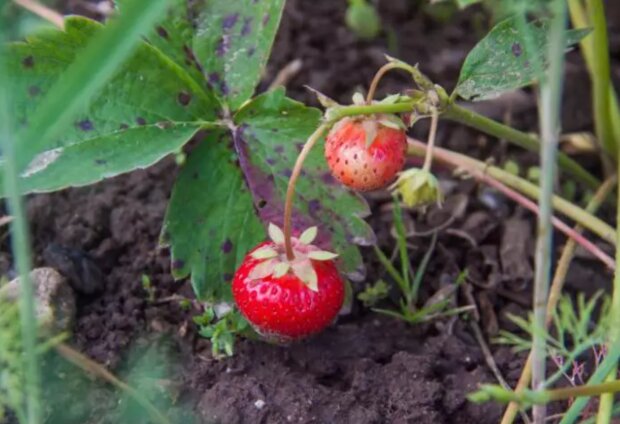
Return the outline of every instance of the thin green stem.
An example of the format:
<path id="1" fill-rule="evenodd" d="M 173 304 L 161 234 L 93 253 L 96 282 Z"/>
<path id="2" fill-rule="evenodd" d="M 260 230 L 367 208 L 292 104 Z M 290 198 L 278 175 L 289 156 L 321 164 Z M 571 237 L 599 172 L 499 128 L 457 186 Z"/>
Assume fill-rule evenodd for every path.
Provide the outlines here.
<path id="1" fill-rule="evenodd" d="M 374 246 L 375 254 L 376 252 L 377 257 L 388 273 L 396 282 L 403 293 L 407 293 L 408 287 L 400 274 L 396 269 L 388 257 L 376 246 Z"/>
<path id="2" fill-rule="evenodd" d="M 412 101 L 407 101 L 405 102 L 401 102 L 390 104 L 383 104 L 377 103 L 369 105 L 355 105 L 335 107 L 330 111 L 326 117 L 330 121 L 335 122 L 345 117 L 361 115 L 400 113 L 410 112 L 415 108 L 416 103 Z"/>
<path id="3" fill-rule="evenodd" d="M 431 242 L 425 254 L 416 271 L 412 285 L 411 290 L 413 303 L 417 302 L 418 294 L 420 285 L 425 273 L 426 269 L 435 249 L 437 238 L 438 232 L 434 232 L 432 237 Z"/>
<path id="4" fill-rule="evenodd" d="M 549 65 L 540 86 L 540 109 L 541 145 L 540 162 L 542 171 L 538 201 L 540 212 L 538 216 L 538 226 L 535 253 L 535 268 L 533 302 L 534 307 L 533 320 L 536 328 L 544 328 L 546 320 L 546 308 L 551 275 L 552 221 L 553 208 L 552 199 L 556 170 L 557 147 L 560 130 L 560 104 L 562 93 L 566 16 L 566 0 L 556 0 L 552 3 L 553 13 L 550 26 L 549 44 L 547 54 Z M 532 389 L 537 390 L 543 387 L 546 376 L 546 344 L 544 335 L 534 331 L 532 335 Z M 543 424 L 546 417 L 546 405 L 542 404 L 533 407 L 533 419 L 535 424 Z"/>
<path id="5" fill-rule="evenodd" d="M 471 110 L 462 107 L 454 103 L 450 103 L 442 112 L 442 117 L 457 122 L 464 124 L 498 138 L 507 140 L 526 149 L 533 151 L 538 151 L 540 142 L 534 137 L 488 118 L 478 114 Z M 589 173 L 574 160 L 562 153 L 558 154 L 558 165 L 564 170 L 591 188 L 595 189 L 600 185 L 600 181 Z"/>
<path id="6" fill-rule="evenodd" d="M 620 343 L 620 270 L 617 268 L 620 264 L 620 249 L 616 248 L 616 270 L 614 274 L 612 299 L 610 313 L 611 313 L 608 337 L 608 350 Z M 599 408 L 597 418 L 597 424 L 605 424 L 610 422 L 614 402 L 613 395 L 603 395 L 600 399 Z M 607 380 L 614 380 L 617 373 L 618 366 L 615 362 L 607 376 Z M 620 223 L 620 201 L 617 205 L 617 222 Z M 618 242 L 620 242 L 620 225 L 617 224 L 617 230 L 616 237 Z M 620 183 L 617 188 L 620 200 Z M 618 157 L 620 160 L 620 151 L 617 151 Z"/>
<path id="7" fill-rule="evenodd" d="M 7 71 L 5 57 L 3 35 L 0 31 L 0 145 L 4 166 L 4 187 L 7 197 L 9 213 L 14 217 L 11 223 L 11 240 L 13 253 L 20 278 L 20 292 L 19 305 L 25 380 L 23 390 L 26 404 L 27 424 L 37 424 L 42 422 L 40 387 L 41 380 L 36 351 L 37 333 L 37 323 L 35 311 L 33 287 L 29 275 L 31 267 L 31 260 L 28 230 L 19 187 L 19 175 L 16 163 L 16 142 L 11 130 L 12 121 L 11 112 L 10 89 L 13 85 Z M 0 21 L 0 28 L 5 26 Z"/>
<path id="8" fill-rule="evenodd" d="M 399 200 L 394 196 L 393 202 L 394 208 L 393 212 L 395 229 L 397 237 L 397 244 L 399 252 L 401 264 L 401 270 L 404 288 L 403 293 L 408 308 L 411 308 L 412 297 L 410 277 L 410 263 L 408 253 L 406 237 L 401 206 Z"/>
<path id="9" fill-rule="evenodd" d="M 613 131 L 611 122 L 610 107 L 610 88 L 611 84 L 609 51 L 609 47 L 604 7 L 602 0 L 587 0 L 586 5 L 594 28 L 591 36 L 592 56 L 592 72 L 594 115 L 596 133 L 600 143 L 607 152 L 613 155 L 616 150 L 616 144 L 613 138 Z"/>
<path id="10" fill-rule="evenodd" d="M 613 144 L 612 149 L 617 148 L 617 144 L 620 139 L 620 104 L 614 87 L 610 80 L 608 88 L 610 108 L 610 118 L 613 135 L 612 140 Z M 569 9 L 572 22 L 574 28 L 588 28 L 592 26 L 584 6 L 581 0 L 568 0 Z M 584 37 L 580 42 L 581 51 L 585 61 L 591 80 L 594 81 L 599 78 L 595 71 L 594 60 L 595 55 L 594 36 Z M 608 159 L 613 159 L 615 155 L 613 150 L 608 150 L 603 146 Z"/>

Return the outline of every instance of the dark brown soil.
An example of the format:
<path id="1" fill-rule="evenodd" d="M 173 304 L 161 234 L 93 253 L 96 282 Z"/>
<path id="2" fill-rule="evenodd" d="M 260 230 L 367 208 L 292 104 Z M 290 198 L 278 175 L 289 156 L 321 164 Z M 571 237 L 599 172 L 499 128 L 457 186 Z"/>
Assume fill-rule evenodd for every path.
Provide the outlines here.
<path id="1" fill-rule="evenodd" d="M 248 340 L 238 341 L 234 358 L 213 359 L 208 342 L 198 336 L 190 318 L 198 310 L 184 310 L 170 295 L 191 296 L 189 285 L 170 278 L 168 252 L 157 248 L 157 241 L 176 166 L 170 159 L 150 169 L 112 179 L 93 186 L 31 197 L 27 202 L 37 265 L 51 264 L 70 276 L 80 295 L 78 317 L 71 345 L 125 377 L 137 387 L 155 391 L 161 407 L 176 422 L 233 423 L 496 423 L 503 409 L 495 404 L 473 405 L 464 398 L 481 383 L 495 383 L 469 324 L 479 322 L 487 338 L 496 335 L 499 327 L 513 329 L 504 312 L 524 314 L 530 302 L 532 217 L 491 190 L 447 177 L 448 197 L 444 210 L 408 216 L 407 224 L 418 233 L 444 224 L 422 288 L 422 302 L 454 279 L 465 268 L 470 273 L 465 289 L 452 297 L 456 306 L 476 302 L 479 312 L 467 319 L 454 318 L 431 324 L 413 326 L 366 311 L 359 306 L 320 336 L 286 348 Z M 289 95 L 313 104 L 314 100 L 302 86 L 308 85 L 345 102 L 355 89 L 366 85 L 388 51 L 386 35 L 373 42 L 360 42 L 343 25 L 344 1 L 290 0 L 264 81 L 265 87 L 282 67 L 297 57 L 303 60 L 303 70 L 288 82 Z M 457 79 L 459 66 L 478 36 L 479 9 L 458 15 L 447 25 L 435 22 L 419 11 L 418 2 L 406 0 L 380 1 L 385 27 L 396 34 L 397 47 L 391 54 L 413 63 L 417 62 L 436 81 L 450 88 Z M 45 392 L 56 401 L 49 407 L 50 423 L 86 423 L 149 422 L 146 413 L 136 411 L 112 389 L 74 374 L 56 358 L 50 357 Z M 480 156 L 506 157 L 506 148 L 461 128 L 443 124 L 438 135 L 440 143 L 453 149 L 475 151 Z M 385 251 L 391 251 L 389 197 L 372 196 L 372 224 Z M 577 260 L 568 285 L 580 290 L 588 280 L 588 290 L 603 286 L 609 277 L 588 259 Z M 513 384 L 520 374 L 521 360 L 506 348 L 492 346 L 494 357 L 508 382 Z M 524 105 L 514 111 L 514 121 L 532 125 L 536 118 L 531 97 L 526 97 Z M 568 76 L 572 88 L 588 90 L 582 67 L 575 54 L 574 77 Z M 429 237 L 413 237 L 412 263 L 418 263 L 429 243 Z M 367 254 L 370 284 L 382 275 L 371 250 Z M 131 367 L 144 365 L 155 374 L 144 380 L 132 380 Z M 381 89 L 392 92 L 403 88 L 404 78 L 387 78 Z M 569 121 L 575 130 L 591 126 L 588 111 Z M 142 275 L 148 275 L 154 288 L 154 303 L 142 286 Z M 0 263 L 6 271 L 10 268 L 10 257 L 4 252 Z M 82 2 L 75 0 L 68 7 L 78 7 Z M 424 124 L 414 131 L 424 134 Z M 532 162 L 526 154 L 518 158 Z"/>

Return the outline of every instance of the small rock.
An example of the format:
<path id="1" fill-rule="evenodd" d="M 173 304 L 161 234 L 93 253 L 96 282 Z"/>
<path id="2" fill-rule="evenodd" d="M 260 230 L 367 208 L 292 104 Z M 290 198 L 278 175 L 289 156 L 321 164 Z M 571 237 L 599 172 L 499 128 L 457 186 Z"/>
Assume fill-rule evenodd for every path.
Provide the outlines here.
<path id="1" fill-rule="evenodd" d="M 255 407 L 260 410 L 265 406 L 266 402 L 264 400 L 260 399 L 259 399 L 255 401 L 254 404 Z"/>
<path id="2" fill-rule="evenodd" d="M 46 268 L 36 268 L 30 272 L 30 278 L 32 283 L 35 296 L 37 318 L 43 330 L 55 334 L 70 330 L 74 322 L 76 311 L 76 307 L 75 296 L 72 288 L 67 282 L 66 278 L 52 268 L 44 267 Z M 20 293 L 20 278 L 16 278 L 4 286 L 0 288 L 0 298 L 12 301 L 17 301 Z"/>

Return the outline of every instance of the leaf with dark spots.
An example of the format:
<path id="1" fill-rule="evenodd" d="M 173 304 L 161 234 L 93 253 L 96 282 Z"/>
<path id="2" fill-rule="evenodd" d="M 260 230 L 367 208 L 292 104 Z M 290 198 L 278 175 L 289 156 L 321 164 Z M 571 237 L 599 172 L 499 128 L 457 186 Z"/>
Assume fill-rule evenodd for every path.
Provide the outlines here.
<path id="1" fill-rule="evenodd" d="M 34 97 L 39 95 L 40 93 L 40 89 L 39 87 L 35 85 L 30 85 L 32 86 L 28 87 L 28 94 L 30 97 Z"/>
<path id="2" fill-rule="evenodd" d="M 174 270 L 178 270 L 182 269 L 185 265 L 185 261 L 184 261 L 180 259 L 174 259 L 171 264 L 171 268 Z"/>
<path id="3" fill-rule="evenodd" d="M 31 55 L 27 55 L 22 61 L 22 65 L 26 68 L 30 68 L 34 67 L 34 57 Z"/>
<path id="4" fill-rule="evenodd" d="M 91 121 L 87 119 L 80 121 L 76 124 L 80 130 L 85 131 L 92 131 L 94 128 L 92 121 Z"/>
<path id="5" fill-rule="evenodd" d="M 230 31 L 235 25 L 237 22 L 239 17 L 239 13 L 233 13 L 229 15 L 224 17 L 222 21 L 222 28 L 225 33 Z"/>
<path id="6" fill-rule="evenodd" d="M 138 168 L 145 168 L 157 162 L 167 155 L 180 149 L 186 141 L 196 134 L 200 128 L 197 124 L 174 124 L 164 132 L 156 125 L 149 125 L 125 130 L 103 137 L 94 137 L 61 149 L 53 160 L 44 167 L 35 172 L 27 173 L 22 179 L 21 185 L 26 192 L 48 192 L 71 186 L 83 186 Z"/>
<path id="7" fill-rule="evenodd" d="M 192 97 L 190 93 L 183 91 L 178 94 L 178 99 L 179 103 L 183 106 L 188 106 L 191 101 Z"/>
<path id="8" fill-rule="evenodd" d="M 169 37 L 167 30 L 163 27 L 161 26 L 157 26 L 156 29 L 157 34 L 161 37 L 166 39 L 170 38 Z"/>
<path id="9" fill-rule="evenodd" d="M 253 18 L 251 17 L 246 17 L 245 19 L 244 17 L 244 22 L 240 33 L 242 37 L 245 37 L 249 35 L 252 31 L 252 26 Z"/>
<path id="10" fill-rule="evenodd" d="M 186 70 L 197 83 L 203 84 L 206 74 L 209 86 L 223 99 L 227 102 L 230 110 L 235 110 L 251 97 L 265 67 L 280 20 L 285 0 L 265 0 L 258 2 L 251 0 L 171 0 L 171 5 L 168 14 L 150 34 L 147 39 L 163 53 Z M 126 0 L 117 0 L 121 13 Z M 217 73 L 220 77 L 216 82 L 210 78 L 213 73 Z"/>
<path id="11" fill-rule="evenodd" d="M 547 50 L 549 26 L 548 21 L 543 20 L 527 22 L 524 28 L 527 32 L 528 38 L 521 32 L 520 17 L 514 16 L 498 23 L 469 53 L 462 67 L 455 93 L 467 100 L 481 100 L 495 97 L 505 91 L 513 90 L 537 81 L 545 65 L 545 54 Z M 569 30 L 566 35 L 566 42 L 567 46 L 575 44 L 589 33 L 589 29 Z M 540 64 L 532 67 L 531 64 Z"/>
<path id="12" fill-rule="evenodd" d="M 258 204 L 261 200 L 267 203 L 258 213 L 264 224 L 271 222 L 282 226 L 283 205 L 291 170 L 298 155 L 297 145 L 302 145 L 320 123 L 320 112 L 285 97 L 282 88 L 257 97 L 238 112 L 234 118 L 237 128 L 235 135 L 235 146 L 249 189 Z M 362 218 L 369 214 L 368 206 L 363 199 L 339 185 L 328 186 L 317 182 L 328 170 L 323 157 L 322 141 L 311 152 L 304 165 L 304 175 L 298 180 L 295 199 L 294 226 L 301 231 L 314 225 L 319 227 L 318 243 L 322 247 L 339 253 L 342 270 L 359 278 L 363 269 L 359 249 L 350 242 L 365 245 L 374 243 L 375 237 L 373 231 Z M 280 152 L 272 161 L 267 159 L 274 150 Z M 335 220 L 339 216 L 346 216 L 347 220 Z M 280 128 L 276 134 L 270 130 L 275 127 Z M 327 231 L 327 225 L 333 225 L 333 231 Z"/>
<path id="13" fill-rule="evenodd" d="M 233 247 L 233 244 L 230 239 L 226 239 L 224 243 L 221 245 L 221 249 L 223 253 L 227 254 L 231 252 Z"/>
<path id="14" fill-rule="evenodd" d="M 228 131 L 211 131 L 206 137 L 189 155 L 176 180 L 164 222 L 162 233 L 169 235 L 164 245 L 170 245 L 173 264 L 179 257 L 185 260 L 183 266 L 172 270 L 173 276 L 178 279 L 191 275 L 191 282 L 199 299 L 231 299 L 230 287 L 222 281 L 221 275 L 234 273 L 247 252 L 265 237 L 265 230 L 257 216 L 250 193 L 240 190 L 246 185 L 240 169 L 228 160 L 232 153 L 221 138 L 227 139 L 230 135 Z M 200 220 L 203 224 L 195 225 Z"/>
<path id="15" fill-rule="evenodd" d="M 252 0 L 237 0 L 235 1 L 219 1 L 207 2 L 196 34 L 193 40 L 193 47 L 199 61 L 207 73 L 218 72 L 223 76 L 226 90 L 220 90 L 219 94 L 228 102 L 233 111 L 250 98 L 265 66 L 279 23 L 285 0 L 265 0 L 255 4 Z M 262 22 L 262 25 L 252 25 L 253 22 Z"/>
<path id="16" fill-rule="evenodd" d="M 141 167 L 148 166 L 182 146 L 197 130 L 196 122 L 215 120 L 221 105 L 212 93 L 207 92 L 190 77 L 185 71 L 147 43 L 141 42 L 134 52 L 109 81 L 91 100 L 74 122 L 65 129 L 61 138 L 53 140 L 44 151 L 35 151 L 27 140 L 20 146 L 24 157 L 53 158 L 45 161 L 46 168 L 37 167 L 25 173 L 23 187 L 30 191 L 43 191 L 90 183 Z M 92 38 L 101 31 L 102 25 L 86 18 L 68 17 L 65 22 L 65 31 L 51 29 L 28 38 L 27 42 L 9 44 L 6 55 L 8 68 L 13 76 L 14 94 L 13 111 L 16 122 L 25 122 L 36 110 L 44 96 L 32 94 L 45 93 L 67 69 Z M 23 62 L 29 56 L 36 65 L 31 72 L 23 72 Z M 186 106 L 179 103 L 179 93 L 187 93 L 192 99 Z M 96 159 L 106 159 L 106 165 L 92 166 Z M 61 165 L 67 168 L 63 176 Z"/>

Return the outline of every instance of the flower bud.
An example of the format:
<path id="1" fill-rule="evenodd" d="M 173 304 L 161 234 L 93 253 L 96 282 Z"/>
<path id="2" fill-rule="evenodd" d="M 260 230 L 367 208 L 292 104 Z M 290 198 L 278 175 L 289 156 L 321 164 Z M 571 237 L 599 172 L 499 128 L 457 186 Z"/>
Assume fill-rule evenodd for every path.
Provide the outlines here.
<path id="1" fill-rule="evenodd" d="M 396 181 L 389 187 L 393 194 L 397 194 L 408 207 L 422 206 L 434 203 L 441 205 L 443 197 L 438 181 L 433 174 L 422 169 L 412 168 L 400 173 Z"/>

